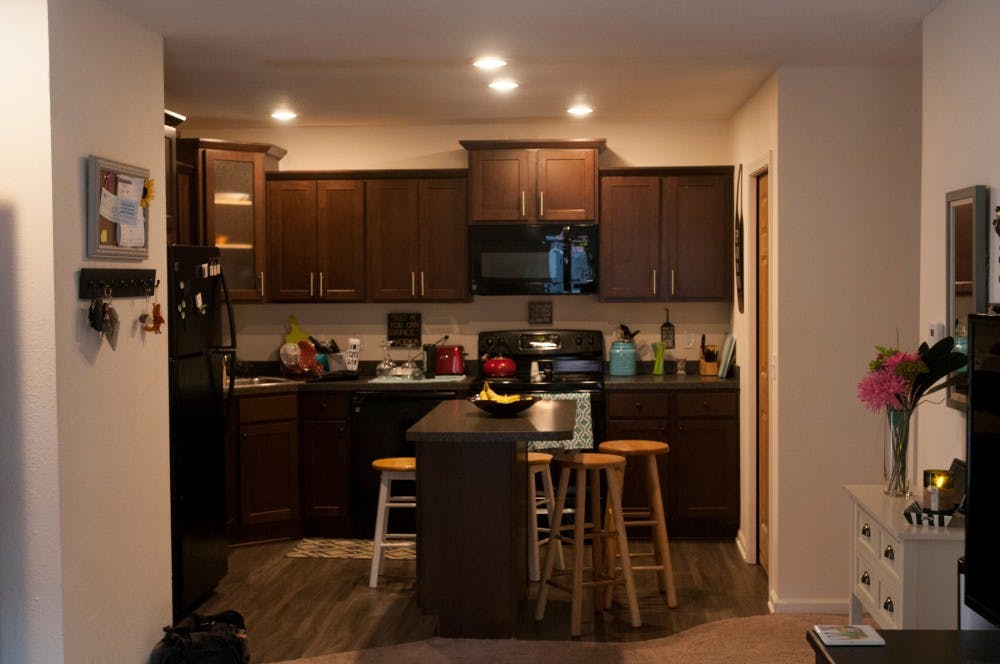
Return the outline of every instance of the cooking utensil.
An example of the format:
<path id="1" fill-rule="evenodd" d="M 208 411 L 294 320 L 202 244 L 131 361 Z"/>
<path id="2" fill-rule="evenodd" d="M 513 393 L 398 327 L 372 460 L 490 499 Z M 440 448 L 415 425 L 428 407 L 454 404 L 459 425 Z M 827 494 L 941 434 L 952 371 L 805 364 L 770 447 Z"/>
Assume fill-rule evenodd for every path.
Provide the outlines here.
<path id="1" fill-rule="evenodd" d="M 634 338 L 639 332 L 639 329 L 633 332 L 624 324 L 620 324 L 620 327 L 623 341 L 632 342 Z"/>

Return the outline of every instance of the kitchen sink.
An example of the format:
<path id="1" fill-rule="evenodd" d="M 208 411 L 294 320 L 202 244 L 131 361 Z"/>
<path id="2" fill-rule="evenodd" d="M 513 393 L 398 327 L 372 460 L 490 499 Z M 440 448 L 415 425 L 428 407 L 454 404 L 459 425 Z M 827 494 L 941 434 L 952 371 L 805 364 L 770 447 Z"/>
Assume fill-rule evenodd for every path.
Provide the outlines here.
<path id="1" fill-rule="evenodd" d="M 293 382 L 292 380 L 284 377 L 264 376 L 257 376 L 255 377 L 239 377 L 235 378 L 235 387 L 247 386 L 268 385 Z"/>

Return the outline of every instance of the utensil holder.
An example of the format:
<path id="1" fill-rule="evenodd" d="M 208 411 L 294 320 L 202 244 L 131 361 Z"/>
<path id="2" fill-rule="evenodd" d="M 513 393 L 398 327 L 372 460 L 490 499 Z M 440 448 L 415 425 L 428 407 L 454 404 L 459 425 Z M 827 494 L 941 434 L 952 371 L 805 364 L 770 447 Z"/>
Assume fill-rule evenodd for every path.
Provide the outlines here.
<path id="1" fill-rule="evenodd" d="M 699 375 L 717 375 L 719 370 L 718 353 L 717 345 L 708 345 L 703 347 L 699 364 Z"/>

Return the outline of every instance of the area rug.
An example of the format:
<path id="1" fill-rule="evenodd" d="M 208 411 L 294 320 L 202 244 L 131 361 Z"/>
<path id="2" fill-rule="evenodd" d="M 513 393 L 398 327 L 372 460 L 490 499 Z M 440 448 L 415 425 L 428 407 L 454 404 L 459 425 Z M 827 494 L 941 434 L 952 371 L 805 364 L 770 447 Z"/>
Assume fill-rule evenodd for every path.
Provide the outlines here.
<path id="1" fill-rule="evenodd" d="M 287 553 L 285 557 L 300 558 L 368 559 L 372 559 L 373 552 L 373 540 L 354 539 L 303 538 L 293 549 Z M 413 547 L 392 547 L 384 549 L 386 559 L 402 560 L 415 559 L 415 552 Z"/>
<path id="2" fill-rule="evenodd" d="M 816 614 L 773 614 L 715 621 L 700 625 L 668 637 L 627 643 L 556 641 L 451 639 L 433 638 L 406 644 L 292 660 L 282 664 L 424 664 L 429 663 L 456 664 L 470 662 L 501 662 L 507 664 L 525 664 L 598 661 L 628 664 L 649 664 L 665 662 L 709 664 L 805 664 L 814 661 L 814 654 L 806 640 L 806 632 L 816 623 L 845 623 L 846 615 Z"/>

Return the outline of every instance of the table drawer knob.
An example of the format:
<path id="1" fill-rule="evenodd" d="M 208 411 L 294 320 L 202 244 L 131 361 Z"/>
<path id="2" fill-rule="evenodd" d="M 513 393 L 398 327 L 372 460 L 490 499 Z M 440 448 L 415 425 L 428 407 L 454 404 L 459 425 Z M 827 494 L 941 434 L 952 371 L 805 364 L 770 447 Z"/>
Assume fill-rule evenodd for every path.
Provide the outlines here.
<path id="1" fill-rule="evenodd" d="M 861 535 L 865 537 L 871 537 L 871 529 L 868 523 L 865 523 L 862 527 L 861 531 Z"/>
<path id="2" fill-rule="evenodd" d="M 870 575 L 866 570 L 861 577 L 861 583 L 862 583 L 869 586 L 871 585 L 871 579 Z"/>
<path id="3" fill-rule="evenodd" d="M 894 612 L 894 606 L 893 601 L 891 597 L 887 597 L 883 605 L 883 607 L 886 611 L 891 613 Z"/>
<path id="4" fill-rule="evenodd" d="M 891 545 L 887 545 L 884 551 L 883 555 L 886 559 L 890 560 L 894 560 L 895 556 L 894 555 L 894 550 Z"/>

